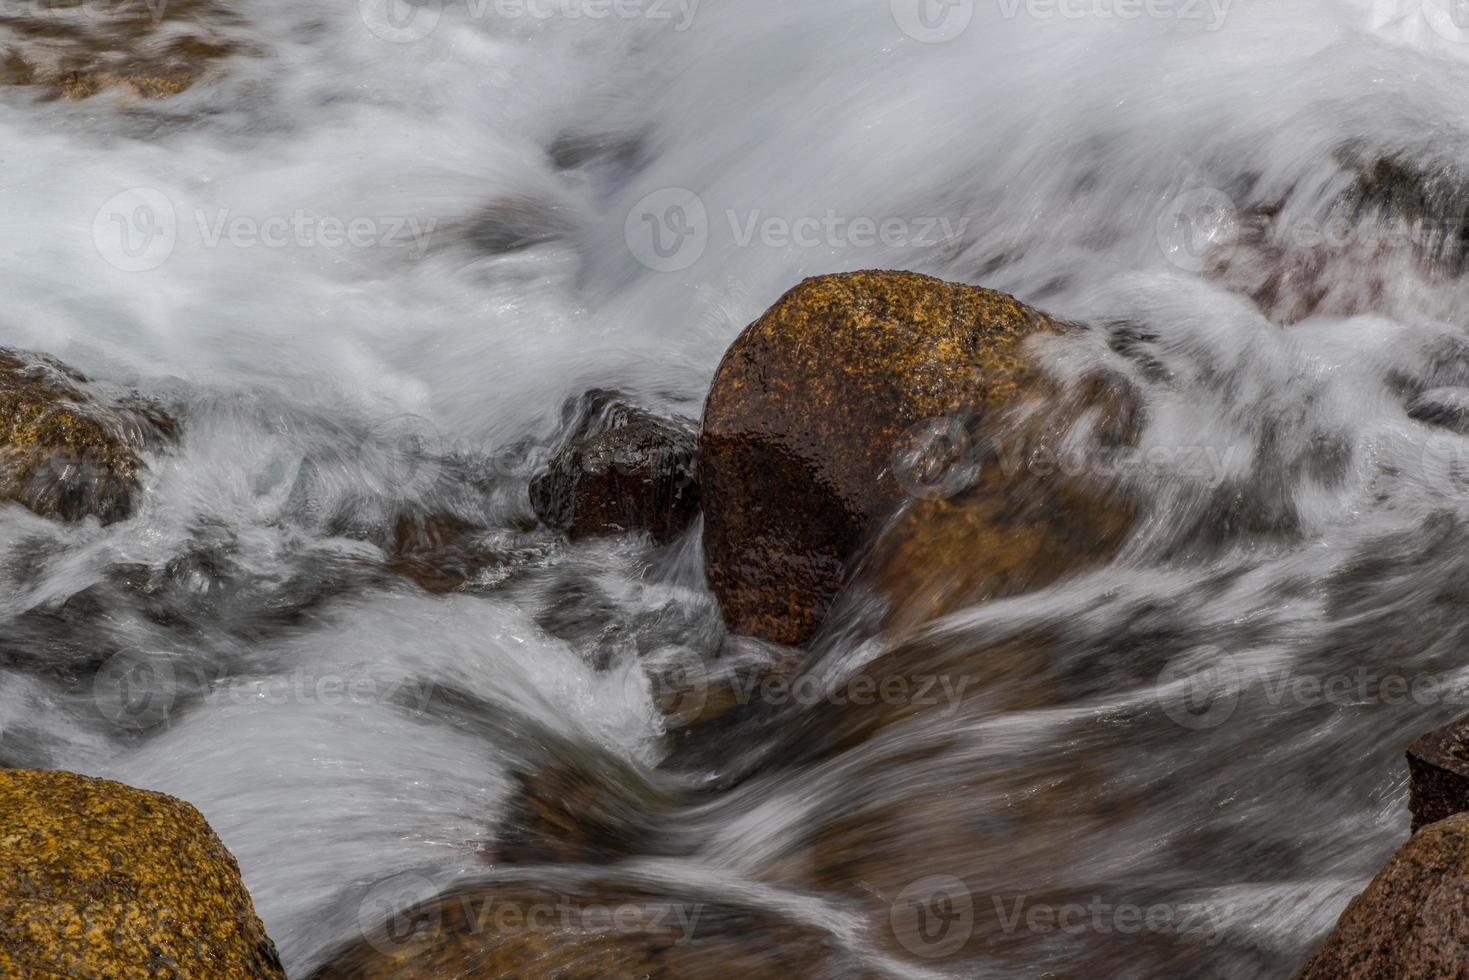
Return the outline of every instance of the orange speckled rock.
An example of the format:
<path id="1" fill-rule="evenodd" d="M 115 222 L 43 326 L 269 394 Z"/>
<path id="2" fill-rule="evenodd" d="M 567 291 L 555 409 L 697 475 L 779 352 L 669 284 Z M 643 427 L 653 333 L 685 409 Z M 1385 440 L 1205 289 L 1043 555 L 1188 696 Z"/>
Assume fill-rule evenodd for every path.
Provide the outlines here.
<path id="1" fill-rule="evenodd" d="M 732 631 L 795 645 L 811 637 L 871 536 L 907 496 L 892 467 L 901 442 L 919 422 L 944 417 L 985 422 L 1035 388 L 1039 378 L 1022 348 L 1027 337 L 1063 326 L 1006 294 L 911 273 L 870 271 L 810 278 L 792 289 L 735 341 L 718 368 L 706 403 L 699 467 L 705 514 L 704 544 L 707 573 Z M 993 541 L 992 520 L 1010 521 L 1012 514 L 991 501 L 952 512 L 949 505 L 934 505 L 932 537 L 962 532 L 971 548 L 1017 547 L 1015 565 L 1044 550 L 1019 539 Z M 974 560 L 991 561 L 996 556 L 982 550 L 968 552 Z"/>
<path id="2" fill-rule="evenodd" d="M 62 771 L 0 770 L 0 977 L 45 976 L 132 978 L 284 978 L 275 949 L 256 915 L 234 860 L 195 808 L 171 797 Z"/>
<path id="3" fill-rule="evenodd" d="M 91 515 L 106 523 L 127 517 L 143 463 L 138 453 L 146 447 L 159 444 L 173 433 L 173 422 L 157 410 L 140 402 L 104 406 L 84 390 L 88 379 L 52 358 L 0 348 L 0 499 L 15 500 L 40 515 L 72 520 Z"/>
<path id="4" fill-rule="evenodd" d="M 1469 814 L 1459 814 L 1424 827 L 1399 849 L 1362 893 L 1350 902 L 1324 944 L 1297 975 L 1297 980 L 1448 980 L 1469 978 L 1469 863 Z"/>

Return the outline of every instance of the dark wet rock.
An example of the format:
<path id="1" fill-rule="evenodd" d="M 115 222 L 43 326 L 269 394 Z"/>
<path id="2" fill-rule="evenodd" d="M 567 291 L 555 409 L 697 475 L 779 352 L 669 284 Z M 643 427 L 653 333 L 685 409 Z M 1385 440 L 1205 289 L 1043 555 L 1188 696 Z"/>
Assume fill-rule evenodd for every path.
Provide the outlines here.
<path id="1" fill-rule="evenodd" d="M 1396 280 L 1455 278 L 1469 270 L 1469 172 L 1449 156 L 1433 150 L 1398 150 L 1385 152 L 1356 142 L 1340 147 L 1334 155 L 1342 171 L 1328 198 L 1319 205 L 1299 187 L 1265 201 L 1255 197 L 1253 181 L 1237 189 L 1239 209 L 1232 217 L 1234 233 L 1206 257 L 1208 274 L 1251 298 L 1272 321 L 1286 326 L 1315 315 L 1349 316 L 1374 311 L 1391 311 L 1402 299 Z M 1293 194 L 1306 203 L 1304 208 L 1291 207 Z"/>
<path id="2" fill-rule="evenodd" d="M 1469 718 L 1464 718 L 1421 736 L 1406 750 L 1411 782 L 1410 796 L 1411 828 L 1415 833 L 1423 827 L 1452 815 L 1469 811 Z"/>
<path id="3" fill-rule="evenodd" d="M 447 513 L 428 514 L 403 512 L 392 523 L 391 534 L 379 542 L 387 553 L 386 571 L 411 580 L 428 592 L 439 594 L 468 590 L 491 590 L 502 586 L 518 573 L 544 559 L 555 548 L 554 538 L 542 529 L 523 532 L 513 528 L 493 528 Z"/>
<path id="4" fill-rule="evenodd" d="M 42 516 L 73 520 L 92 515 L 106 524 L 128 516 L 144 465 L 140 454 L 172 437 L 174 424 L 162 411 L 135 398 L 103 404 L 88 390 L 85 376 L 48 357 L 0 349 L 0 498 L 17 501 Z"/>
<path id="5" fill-rule="evenodd" d="M 489 860 L 496 865 L 553 864 L 609 864 L 636 855 L 675 855 L 692 849 L 678 839 L 676 822 L 669 819 L 679 804 L 674 795 L 655 786 L 625 766 L 606 758 L 583 763 L 555 762 L 533 771 L 518 771 L 513 774 L 517 787 L 499 824 Z"/>
<path id="6" fill-rule="evenodd" d="M 1448 275 L 1461 275 L 1469 266 L 1469 175 L 1457 163 L 1405 154 L 1384 155 L 1374 158 L 1360 150 L 1346 150 L 1341 155 L 1346 165 L 1358 172 L 1355 184 L 1343 200 L 1355 219 L 1372 216 L 1403 223 L 1407 236 L 1420 260 L 1432 269 Z"/>
<path id="7" fill-rule="evenodd" d="M 1031 396 L 1053 396 L 1023 347 L 1032 335 L 1068 328 L 1005 294 L 903 272 L 861 272 L 808 279 L 790 291 L 734 342 L 718 369 L 707 401 L 700 447 L 706 571 L 732 631 L 792 645 L 810 639 L 871 539 L 904 501 L 914 499 L 907 539 L 888 563 L 896 574 L 928 573 L 926 563 L 943 561 L 930 577 L 943 578 L 960 565 L 998 569 L 988 584 L 991 595 L 1040 584 L 1110 551 L 1127 516 L 1108 513 L 1106 503 L 1068 499 L 1059 479 L 1032 503 L 1018 505 L 1029 491 L 993 477 L 988 440 L 1011 410 Z M 970 596 L 987 592 L 982 581 L 961 590 Z M 1047 423 L 1056 430 L 1074 418 Z"/>
<path id="8" fill-rule="evenodd" d="M 569 429 L 546 469 L 530 485 L 530 499 L 538 516 L 549 526 L 565 530 L 572 539 L 599 534 L 646 530 L 660 543 L 670 541 L 685 529 L 699 510 L 699 494 L 694 472 L 698 444 L 691 424 L 660 417 L 628 403 L 609 391 L 593 391 L 568 404 L 565 414 Z"/>
<path id="9" fill-rule="evenodd" d="M 451 515 L 415 515 L 403 514 L 395 521 L 389 557 L 388 570 L 413 580 L 427 591 L 437 593 L 451 592 L 473 579 L 486 557 L 473 547 L 479 528 L 469 522 Z"/>
<path id="10" fill-rule="evenodd" d="M 1469 389 L 1459 388 L 1438 388 L 1423 392 L 1414 397 L 1407 407 L 1409 417 L 1421 422 L 1446 428 L 1462 435 L 1469 435 Z"/>
<path id="11" fill-rule="evenodd" d="M 609 882 L 588 882 L 555 891 L 528 883 L 506 881 L 460 888 L 396 911 L 380 930 L 330 955 L 312 980 L 436 980 L 444 977 L 585 980 L 723 980 L 730 976 L 865 980 L 876 975 L 825 932 L 728 897 L 697 892 L 665 894 Z"/>
<path id="12" fill-rule="evenodd" d="M 133 978 L 186 977 L 284 978 L 285 974 L 241 880 L 236 862 L 194 807 L 171 797 L 61 771 L 0 770 L 0 973 L 7 977 L 50 976 Z"/>
<path id="13" fill-rule="evenodd" d="M 569 236 L 574 231 L 574 225 L 564 206 L 551 201 L 528 197 L 510 197 L 491 202 L 483 207 L 464 231 L 464 237 L 475 248 L 490 254 L 499 254 L 517 251 Z"/>
<path id="14" fill-rule="evenodd" d="M 1469 814 L 1459 814 L 1426 826 L 1398 850 L 1362 893 L 1353 899 L 1322 946 L 1297 975 L 1297 980 L 1434 980 L 1469 977 L 1469 857 Z"/>
<path id="15" fill-rule="evenodd" d="M 632 167 L 645 155 L 647 138 L 643 133 L 612 133 L 583 130 L 567 130 L 558 135 L 548 148 L 547 152 L 557 169 L 573 169 L 604 160 L 620 167 Z"/>

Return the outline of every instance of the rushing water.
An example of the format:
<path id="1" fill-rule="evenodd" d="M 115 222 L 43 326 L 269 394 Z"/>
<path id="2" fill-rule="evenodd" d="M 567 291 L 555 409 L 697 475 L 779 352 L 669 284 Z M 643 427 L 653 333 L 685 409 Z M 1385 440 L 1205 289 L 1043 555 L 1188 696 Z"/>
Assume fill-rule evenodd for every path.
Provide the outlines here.
<path id="1" fill-rule="evenodd" d="M 937 663 L 1022 631 L 1051 638 L 1038 670 L 997 670 L 986 692 L 858 745 L 805 745 L 777 725 L 705 777 L 726 788 L 674 820 L 690 847 L 644 861 L 643 876 L 739 894 L 826 928 L 885 970 L 980 976 L 1103 968 L 1117 975 L 1281 976 L 1290 972 L 1407 831 L 1402 750 L 1412 737 L 1461 713 L 1469 530 L 1469 438 L 1419 419 L 1469 400 L 1466 286 L 1364 218 L 1341 248 L 1234 249 L 1229 214 L 1267 207 L 1298 245 L 1352 182 L 1349 160 L 1394 155 L 1453 181 L 1469 171 L 1469 40 L 1448 0 L 1168 2 L 1154 5 L 969 2 L 913 8 L 901 0 L 719 0 L 603 7 L 593 4 L 227 3 L 239 52 L 179 97 L 144 103 L 111 91 L 81 102 L 36 101 L 26 88 L 0 89 L 0 343 L 54 354 L 104 382 L 140 387 L 183 420 L 181 444 L 153 460 L 137 515 L 105 529 L 0 509 L 0 763 L 67 767 L 173 793 L 197 805 L 230 847 L 293 976 L 352 933 L 376 883 L 406 872 L 433 886 L 479 873 L 516 766 L 570 746 L 620 759 L 650 780 L 668 749 L 648 670 L 780 655 L 725 638 L 691 539 L 661 550 L 636 537 L 569 546 L 531 522 L 524 489 L 569 397 L 598 384 L 695 416 L 717 359 L 743 326 L 805 274 L 900 267 L 993 287 L 1109 331 L 1046 350 L 1058 368 L 1104 365 L 1137 383 L 1147 402 L 1145 517 L 1115 564 L 1041 592 L 954 615 L 927 638 Z M 435 597 L 385 573 L 374 536 L 407 506 L 455 513 L 482 526 L 499 561 L 463 594 Z M 902 883 L 940 874 L 963 879 L 985 955 L 955 964 L 874 937 Z M 858 852 L 867 835 L 933 834 L 905 868 L 810 874 L 812 839 L 825 834 Z M 811 669 L 837 677 L 875 653 L 854 631 L 831 630 Z M 1037 929 L 1024 916 L 1034 904 L 1097 906 L 1080 929 Z M 152 703 L 128 689 L 139 666 L 169 683 Z M 1130 930 L 1118 910 L 1131 905 L 1173 916 Z M 1245 294 L 1284 267 L 1265 311 Z M 1235 259 L 1223 273 L 1195 247 L 1212 242 Z"/>

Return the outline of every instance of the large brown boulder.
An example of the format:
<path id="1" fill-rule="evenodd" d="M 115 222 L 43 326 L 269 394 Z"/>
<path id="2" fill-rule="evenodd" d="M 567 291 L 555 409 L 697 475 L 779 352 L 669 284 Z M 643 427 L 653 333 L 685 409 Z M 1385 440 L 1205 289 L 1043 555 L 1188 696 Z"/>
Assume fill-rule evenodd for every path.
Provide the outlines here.
<path id="1" fill-rule="evenodd" d="M 1081 563 L 1112 553 L 1130 517 L 1058 478 L 1039 497 L 1015 486 L 1030 473 L 990 474 L 984 442 L 1022 402 L 1057 397 L 1025 346 L 1030 337 L 1068 327 L 1002 293 L 906 272 L 858 272 L 807 279 L 790 291 L 736 340 L 718 368 L 706 404 L 698 465 L 705 517 L 704 540 L 707 575 L 732 631 L 792 645 L 810 639 L 872 537 L 906 500 L 908 527 L 887 539 L 877 578 L 891 585 L 913 571 L 943 579 L 963 565 L 985 568 L 985 581 L 962 584 L 957 593 L 980 598 L 1044 584 Z M 969 458 L 956 467 L 932 446 L 959 447 Z M 1059 434 L 1075 414 L 1043 426 Z"/>
<path id="2" fill-rule="evenodd" d="M 194 807 L 171 797 L 61 771 L 0 770 L 0 975 L 132 978 L 190 977 L 284 978 L 277 954 L 253 908 L 233 858 Z"/>
<path id="3" fill-rule="evenodd" d="M 1469 977 L 1469 814 L 1459 814 L 1425 827 L 1401 847 L 1362 893 L 1351 901 L 1322 947 L 1299 972 L 1297 980 L 1441 980 Z"/>
<path id="4" fill-rule="evenodd" d="M 0 499 L 15 500 L 42 516 L 72 520 L 91 515 L 106 523 L 127 517 L 143 466 L 139 453 L 172 435 L 172 422 L 157 409 L 133 398 L 104 403 L 88 389 L 88 379 L 52 358 L 0 348 Z"/>

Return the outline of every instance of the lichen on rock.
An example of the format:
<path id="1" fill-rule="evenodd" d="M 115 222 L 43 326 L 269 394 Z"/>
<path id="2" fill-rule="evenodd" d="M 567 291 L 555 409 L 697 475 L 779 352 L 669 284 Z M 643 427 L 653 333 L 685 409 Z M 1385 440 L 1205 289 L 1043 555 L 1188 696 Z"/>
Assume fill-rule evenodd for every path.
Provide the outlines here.
<path id="1" fill-rule="evenodd" d="M 275 950 L 255 912 L 235 861 L 196 809 L 179 799 L 62 771 L 0 769 L 0 976 L 47 976 L 131 978 L 182 977 L 226 977 L 254 980 L 285 977 Z"/>
<path id="2" fill-rule="evenodd" d="M 718 368 L 706 403 L 699 469 L 704 506 L 704 544 L 707 575 L 732 631 L 790 645 L 809 641 L 877 533 L 905 501 L 914 500 L 899 539 L 888 533 L 888 579 L 916 572 L 949 574 L 962 563 L 1005 571 L 986 583 L 964 582 L 957 591 L 970 598 L 1045 584 L 1081 563 L 1111 554 L 1131 520 L 1075 483 L 1021 473 L 1025 487 L 978 466 L 972 479 L 933 495 L 921 474 L 903 472 L 903 443 L 926 425 L 948 422 L 978 446 L 1022 403 L 1042 398 L 1065 408 L 1026 344 L 1037 335 L 1073 329 L 1003 293 L 906 272 L 869 271 L 810 278 L 793 288 L 734 342 Z M 1093 406 L 1087 399 L 1046 423 L 1054 439 Z"/>

